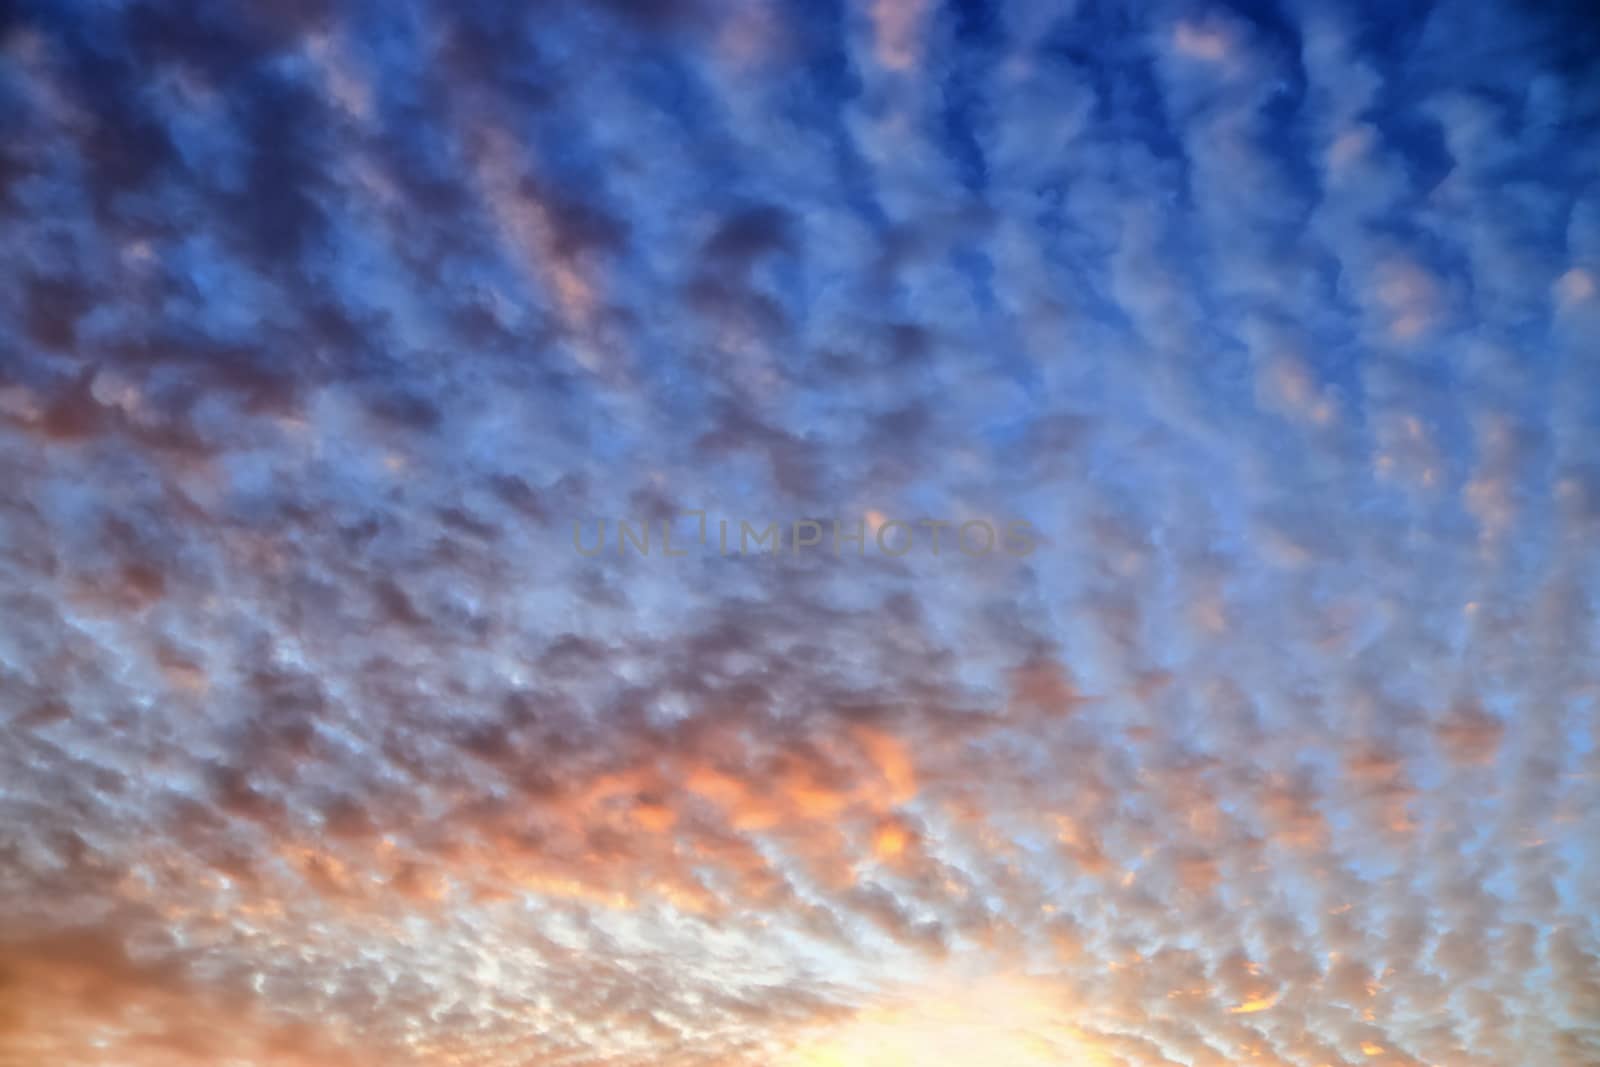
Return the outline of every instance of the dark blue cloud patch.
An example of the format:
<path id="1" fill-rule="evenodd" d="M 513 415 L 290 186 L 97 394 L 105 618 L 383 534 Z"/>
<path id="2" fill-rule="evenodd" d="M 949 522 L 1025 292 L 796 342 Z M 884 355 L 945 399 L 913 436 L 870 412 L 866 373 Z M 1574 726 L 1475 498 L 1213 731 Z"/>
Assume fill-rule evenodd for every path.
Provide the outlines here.
<path id="1" fill-rule="evenodd" d="M 333 150 L 321 96 L 291 77 L 265 72 L 259 76 L 239 83 L 232 94 L 236 119 L 247 146 L 242 187 L 231 196 L 229 214 L 240 218 L 246 250 L 270 267 L 291 266 L 312 251 L 325 230 L 320 201 L 327 191 L 321 160 Z"/>

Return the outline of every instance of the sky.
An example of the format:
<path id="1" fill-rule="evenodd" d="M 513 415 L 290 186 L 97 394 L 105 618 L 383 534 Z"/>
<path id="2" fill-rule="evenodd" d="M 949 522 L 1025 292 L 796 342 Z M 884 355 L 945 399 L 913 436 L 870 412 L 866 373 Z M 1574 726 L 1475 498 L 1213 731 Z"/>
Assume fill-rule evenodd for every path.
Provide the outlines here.
<path id="1" fill-rule="evenodd" d="M 1549 0 L 791 0 L 215 0 L 16 0 L 0 10 L 0 1067 L 1595 1067 L 1600 1046 L 1600 14 Z"/>

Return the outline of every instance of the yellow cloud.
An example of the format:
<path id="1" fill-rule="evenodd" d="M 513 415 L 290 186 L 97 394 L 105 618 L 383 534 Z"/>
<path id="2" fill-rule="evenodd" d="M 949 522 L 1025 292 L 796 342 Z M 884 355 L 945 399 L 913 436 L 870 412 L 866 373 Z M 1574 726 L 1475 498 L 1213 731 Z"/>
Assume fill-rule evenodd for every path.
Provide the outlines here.
<path id="1" fill-rule="evenodd" d="M 1069 1063 L 1090 1067 L 1111 1063 L 1071 1021 L 1060 993 L 1041 981 L 1000 975 L 973 983 L 952 982 L 920 990 L 868 1010 L 822 1032 L 811 1034 L 777 1060 L 780 1067 L 961 1067 L 977 1063 L 1005 1064 L 1009 1067 L 1043 1067 Z"/>

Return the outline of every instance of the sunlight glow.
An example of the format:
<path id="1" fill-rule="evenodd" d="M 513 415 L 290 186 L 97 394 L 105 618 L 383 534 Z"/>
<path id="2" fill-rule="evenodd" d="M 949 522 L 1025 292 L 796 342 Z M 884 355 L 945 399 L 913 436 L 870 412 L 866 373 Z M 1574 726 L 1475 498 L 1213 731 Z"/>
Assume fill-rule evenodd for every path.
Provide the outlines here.
<path id="1" fill-rule="evenodd" d="M 1112 1061 L 1096 1050 L 1069 1018 L 1060 994 L 1025 978 L 1006 977 L 971 983 L 948 982 L 888 1001 L 822 1033 L 815 1034 L 780 1061 L 781 1067 L 974 1067 L 1002 1063 L 1012 1067 L 1097 1067 Z"/>

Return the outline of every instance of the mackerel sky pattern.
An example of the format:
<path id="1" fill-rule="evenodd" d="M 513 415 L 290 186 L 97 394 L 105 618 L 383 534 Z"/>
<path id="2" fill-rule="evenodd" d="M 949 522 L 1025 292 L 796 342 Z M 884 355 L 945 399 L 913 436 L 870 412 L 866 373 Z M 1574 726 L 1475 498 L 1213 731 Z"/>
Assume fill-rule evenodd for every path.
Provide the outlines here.
<path id="1" fill-rule="evenodd" d="M 1151 0 L 292 0 L 20 0 L 0 7 L 0 1067 L 1035 1067 L 1593 1067 L 1600 1062 L 1600 20 L 1592 5 L 1521 0 Z M 1029 522 L 1039 543 L 1027 554 L 878 549 L 871 534 L 888 521 Z M 725 555 L 693 541 L 693 511 L 733 523 L 822 524 L 819 548 Z M 617 521 L 673 523 L 685 555 L 616 550 Z M 866 531 L 865 551 L 832 551 L 833 522 Z M 606 552 L 573 549 L 605 521 Z"/>

